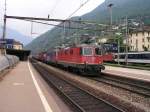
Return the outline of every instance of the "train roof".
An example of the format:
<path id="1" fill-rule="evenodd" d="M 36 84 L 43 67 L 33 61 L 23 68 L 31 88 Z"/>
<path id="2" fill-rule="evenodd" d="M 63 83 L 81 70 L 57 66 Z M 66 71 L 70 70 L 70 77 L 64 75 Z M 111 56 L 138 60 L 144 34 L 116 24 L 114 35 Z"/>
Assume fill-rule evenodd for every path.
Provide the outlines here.
<path id="1" fill-rule="evenodd" d="M 64 47 L 60 47 L 60 46 L 54 49 L 65 50 L 69 49 L 74 48 L 87 47 L 100 47 L 102 46 L 94 45 L 85 44 L 82 44 L 73 46 Z"/>
<path id="2" fill-rule="evenodd" d="M 128 54 L 150 54 L 150 51 L 144 51 L 146 52 L 142 51 L 144 52 L 128 52 Z M 125 52 L 123 53 L 119 53 L 120 54 L 127 54 Z M 117 53 L 113 53 L 116 55 L 119 54 Z"/>
<path id="3" fill-rule="evenodd" d="M 75 46 L 78 47 L 99 47 L 101 46 L 95 45 L 84 44 L 80 44 L 80 45 Z"/>

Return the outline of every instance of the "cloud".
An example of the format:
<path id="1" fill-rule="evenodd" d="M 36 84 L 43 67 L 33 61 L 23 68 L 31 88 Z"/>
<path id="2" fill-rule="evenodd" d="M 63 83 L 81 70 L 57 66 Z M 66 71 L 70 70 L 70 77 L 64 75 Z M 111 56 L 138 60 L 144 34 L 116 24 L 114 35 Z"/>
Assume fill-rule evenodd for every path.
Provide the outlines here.
<path id="1" fill-rule="evenodd" d="M 51 18 L 55 18 L 64 19 L 67 17 L 83 3 L 87 0 L 7 0 L 7 15 L 23 16 L 42 17 L 47 17 L 48 13 L 49 14 Z M 14 20 L 8 20 L 7 26 L 11 28 L 19 31 L 24 34 L 29 36 L 30 34 L 30 29 L 31 23 L 22 21 Z M 87 4 L 73 16 L 78 16 L 88 12 L 92 10 L 105 0 L 89 0 L 91 1 Z M 34 31 L 39 34 L 40 34 L 46 31 L 52 27 L 43 25 L 36 24 L 34 24 Z M 0 12 L 5 12 L 4 11 L 4 0 L 1 0 L 0 8 L 1 6 Z M 2 22 L 2 13 L 1 14 L 1 20 Z"/>

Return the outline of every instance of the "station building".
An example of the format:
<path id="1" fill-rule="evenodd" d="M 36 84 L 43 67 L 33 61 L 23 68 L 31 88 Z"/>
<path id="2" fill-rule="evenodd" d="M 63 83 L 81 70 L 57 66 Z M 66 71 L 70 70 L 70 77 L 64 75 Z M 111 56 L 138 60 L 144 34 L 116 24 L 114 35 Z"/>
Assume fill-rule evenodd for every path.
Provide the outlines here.
<path id="1" fill-rule="evenodd" d="M 20 50 L 24 49 L 23 48 L 23 44 L 18 41 L 14 41 L 13 44 L 13 49 Z"/>
<path id="2" fill-rule="evenodd" d="M 5 48 L 7 49 L 11 49 L 22 50 L 23 48 L 23 44 L 20 42 L 13 39 L 7 39 L 3 40 L 1 39 L 0 41 L 5 41 Z"/>
<path id="3" fill-rule="evenodd" d="M 3 39 L 5 40 L 1 39 L 0 40 L 0 56 L 1 54 L 5 54 L 5 53 L 9 55 L 14 55 L 18 57 L 20 57 L 18 58 L 22 61 L 24 61 L 28 60 L 28 56 L 30 55 L 30 50 L 24 50 L 23 48 L 23 44 L 18 41 L 17 41 L 13 39 Z M 5 45 L 5 50 L 4 47 L 4 43 Z"/>

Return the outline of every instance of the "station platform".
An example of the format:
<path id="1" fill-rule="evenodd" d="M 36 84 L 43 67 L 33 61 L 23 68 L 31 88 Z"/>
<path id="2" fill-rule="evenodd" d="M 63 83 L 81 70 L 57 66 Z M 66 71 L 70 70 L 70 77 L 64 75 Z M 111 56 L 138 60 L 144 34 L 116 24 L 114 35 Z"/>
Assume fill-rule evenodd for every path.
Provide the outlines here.
<path id="1" fill-rule="evenodd" d="M 150 82 L 150 71 L 146 70 L 133 69 L 129 68 L 117 67 L 109 66 L 105 66 L 105 70 L 102 70 L 103 73 L 105 73 L 113 75 L 125 77 L 130 78 L 137 79 L 145 81 Z"/>
<path id="2" fill-rule="evenodd" d="M 50 88 L 47 84 L 41 77 L 38 73 L 32 66 L 29 61 L 25 62 L 19 62 L 16 67 L 11 70 L 0 82 L 0 112 L 71 112 L 71 111 L 67 106 L 55 93 L 52 88 Z"/>

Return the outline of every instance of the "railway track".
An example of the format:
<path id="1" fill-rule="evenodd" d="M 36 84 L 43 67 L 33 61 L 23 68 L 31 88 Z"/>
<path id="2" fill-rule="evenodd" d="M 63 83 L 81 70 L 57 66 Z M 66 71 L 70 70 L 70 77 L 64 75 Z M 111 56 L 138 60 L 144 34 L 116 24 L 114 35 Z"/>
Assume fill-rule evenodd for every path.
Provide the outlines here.
<path id="1" fill-rule="evenodd" d="M 101 77 L 97 78 L 93 78 L 93 80 L 104 83 L 111 86 L 123 89 L 131 92 L 134 93 L 141 95 L 145 97 L 150 97 L 150 83 L 137 80 L 130 79 L 126 78 L 122 77 L 124 78 L 117 76 L 113 76 L 105 74 L 104 73 Z"/>
<path id="2" fill-rule="evenodd" d="M 41 66 L 36 63 L 32 63 L 33 65 L 45 80 L 48 84 L 54 88 L 57 92 L 58 93 L 62 96 L 65 101 L 66 102 L 71 106 L 74 112 L 124 112 L 124 111 L 105 101 L 94 96 L 80 88 L 74 85 L 63 79 L 57 77 L 51 73 L 45 68 Z"/>

